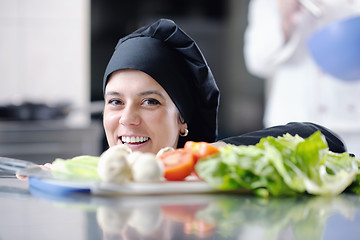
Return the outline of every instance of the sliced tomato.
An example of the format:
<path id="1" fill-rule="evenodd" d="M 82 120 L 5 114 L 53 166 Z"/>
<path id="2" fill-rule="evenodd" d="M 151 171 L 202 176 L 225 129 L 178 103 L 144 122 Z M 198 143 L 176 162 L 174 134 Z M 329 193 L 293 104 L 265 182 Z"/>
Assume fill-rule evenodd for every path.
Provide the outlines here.
<path id="1" fill-rule="evenodd" d="M 176 150 L 162 154 L 159 158 L 163 163 L 164 165 L 164 178 L 170 181 L 181 181 L 191 174 L 194 168 L 194 155 L 190 152 L 187 151 L 183 149 L 176 149 Z"/>
<path id="2" fill-rule="evenodd" d="M 215 147 L 209 143 L 205 142 L 199 142 L 187 141 L 184 146 L 184 149 L 193 153 L 194 154 L 194 158 L 195 164 L 200 159 L 211 155 L 219 152 L 218 148 Z"/>

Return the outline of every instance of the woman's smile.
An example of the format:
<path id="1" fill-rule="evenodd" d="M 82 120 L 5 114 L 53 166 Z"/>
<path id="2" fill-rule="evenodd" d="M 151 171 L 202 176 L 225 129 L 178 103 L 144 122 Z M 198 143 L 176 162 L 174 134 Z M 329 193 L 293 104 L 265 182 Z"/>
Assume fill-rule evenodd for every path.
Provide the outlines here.
<path id="1" fill-rule="evenodd" d="M 150 144 L 151 140 L 149 137 L 140 136 L 130 135 L 122 135 L 124 136 L 120 136 L 118 139 L 117 145 L 122 144 L 127 146 L 133 151 L 141 151 L 146 148 L 147 149 L 146 145 L 149 144 Z"/>
<path id="2" fill-rule="evenodd" d="M 123 144 L 140 144 L 148 141 L 149 139 L 149 137 L 137 136 L 120 136 L 120 139 Z"/>

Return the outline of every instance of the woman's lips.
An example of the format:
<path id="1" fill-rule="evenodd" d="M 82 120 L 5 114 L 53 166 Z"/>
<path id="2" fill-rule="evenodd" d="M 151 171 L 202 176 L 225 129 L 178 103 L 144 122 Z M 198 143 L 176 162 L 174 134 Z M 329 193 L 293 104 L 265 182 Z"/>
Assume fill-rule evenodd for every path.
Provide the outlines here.
<path id="1" fill-rule="evenodd" d="M 146 142 L 149 141 L 149 137 L 139 136 L 120 136 L 119 138 L 122 143 L 125 144 L 141 144 Z"/>

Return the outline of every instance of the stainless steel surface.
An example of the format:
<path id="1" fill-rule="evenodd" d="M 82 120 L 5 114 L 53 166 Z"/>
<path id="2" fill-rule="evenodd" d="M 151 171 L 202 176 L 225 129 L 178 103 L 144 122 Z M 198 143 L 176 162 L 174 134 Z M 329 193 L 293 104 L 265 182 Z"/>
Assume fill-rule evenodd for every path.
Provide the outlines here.
<path id="1" fill-rule="evenodd" d="M 239 240 L 246 239 L 313 239 L 359 239 L 360 233 L 360 205 L 359 196 L 345 194 L 335 197 L 316 197 L 310 196 L 264 199 L 242 194 L 196 194 L 144 196 L 110 197 L 93 196 L 86 194 L 82 195 L 60 196 L 46 194 L 35 189 L 28 189 L 28 183 L 14 178 L 8 178 L 2 177 L 0 181 L 0 223 L 0 239 L 174 239 L 235 239 Z"/>

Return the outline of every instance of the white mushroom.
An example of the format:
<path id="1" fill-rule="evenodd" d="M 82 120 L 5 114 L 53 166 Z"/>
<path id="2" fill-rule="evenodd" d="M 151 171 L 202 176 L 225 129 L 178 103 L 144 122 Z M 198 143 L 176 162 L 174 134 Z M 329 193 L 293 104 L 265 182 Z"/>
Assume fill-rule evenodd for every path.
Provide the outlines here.
<path id="1" fill-rule="evenodd" d="M 167 152 L 170 152 L 176 150 L 174 148 L 170 147 L 166 147 L 161 149 L 160 149 L 156 155 L 156 158 L 158 158 L 163 154 Z"/>
<path id="2" fill-rule="evenodd" d="M 134 151 L 136 152 L 131 152 L 133 153 L 129 154 L 128 159 L 128 163 L 130 164 L 131 168 L 135 162 L 143 153 L 139 151 Z"/>
<path id="3" fill-rule="evenodd" d="M 136 155 L 129 157 L 133 160 L 132 167 L 132 176 L 134 181 L 137 182 L 152 182 L 161 181 L 163 177 L 164 173 L 163 164 L 157 159 L 156 158 L 154 154 L 150 153 L 132 153 Z"/>
<path id="4" fill-rule="evenodd" d="M 128 156 L 130 155 L 131 151 L 127 146 L 123 145 L 117 145 L 110 148 L 102 154 L 101 154 L 97 170 L 100 178 L 105 182 L 124 183 L 131 181 L 131 168 L 128 162 Z"/>

